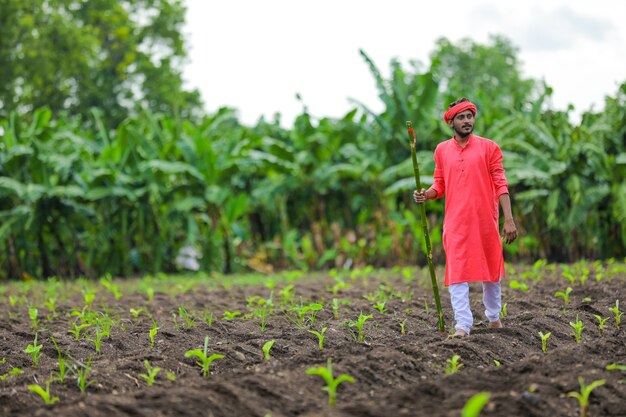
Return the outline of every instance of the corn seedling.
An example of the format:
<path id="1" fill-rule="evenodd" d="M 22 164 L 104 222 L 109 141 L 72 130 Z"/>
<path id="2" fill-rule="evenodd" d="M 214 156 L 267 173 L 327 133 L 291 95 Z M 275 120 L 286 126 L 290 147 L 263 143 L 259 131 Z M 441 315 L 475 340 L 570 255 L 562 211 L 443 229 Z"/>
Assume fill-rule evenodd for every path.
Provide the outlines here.
<path id="1" fill-rule="evenodd" d="M 155 344 L 155 338 L 159 329 L 158 324 L 157 322 L 153 322 L 152 327 L 149 331 L 149 335 L 150 343 L 151 348 L 154 348 Z"/>
<path id="2" fill-rule="evenodd" d="M 401 322 L 399 322 L 399 325 L 401 329 L 401 335 L 404 336 L 405 334 L 405 325 L 408 319 L 406 318 Z"/>
<path id="3" fill-rule="evenodd" d="M 117 285 L 113 284 L 111 275 L 107 273 L 100 281 L 101 285 L 107 290 L 114 296 L 115 300 L 119 300 L 121 298 L 122 294 Z"/>
<path id="4" fill-rule="evenodd" d="M 90 324 L 86 323 L 84 323 L 79 325 L 75 322 L 72 324 L 74 328 L 69 330 L 68 329 L 68 333 L 72 334 L 75 336 L 75 340 L 79 340 L 81 335 L 81 331 L 86 328 L 91 326 Z"/>
<path id="5" fill-rule="evenodd" d="M 270 349 L 271 349 L 275 342 L 275 339 L 272 339 L 264 344 L 262 348 L 263 353 L 264 355 L 264 359 L 268 361 L 271 359 L 270 353 Z"/>
<path id="6" fill-rule="evenodd" d="M 175 382 L 177 378 L 175 373 L 171 371 L 167 370 L 166 371 L 166 377 L 169 381 L 174 382 Z"/>
<path id="7" fill-rule="evenodd" d="M 574 323 L 570 322 L 570 326 L 574 329 L 574 333 L 570 334 L 575 337 L 576 343 L 580 343 L 581 339 L 581 335 L 584 328 L 583 322 L 579 319 L 578 315 L 576 316 L 576 320 Z"/>
<path id="8" fill-rule="evenodd" d="M 467 401 L 462 410 L 461 417 L 478 417 L 483 409 L 490 400 L 490 394 L 486 392 L 479 392 L 473 396 Z"/>
<path id="9" fill-rule="evenodd" d="M 36 332 L 35 336 L 35 340 L 34 338 L 33 344 L 29 344 L 23 351 L 26 353 L 30 354 L 33 361 L 33 367 L 37 367 L 40 359 L 42 355 L 41 350 L 43 345 L 39 344 L 38 345 L 37 338 L 38 340 L 38 335 Z"/>
<path id="10" fill-rule="evenodd" d="M 192 314 L 187 312 L 187 311 L 184 307 L 180 306 L 179 305 L 178 312 L 179 316 L 182 318 L 185 323 L 186 329 L 191 329 L 195 327 L 196 317 Z"/>
<path id="11" fill-rule="evenodd" d="M 583 377 L 579 375 L 578 379 L 580 386 L 580 392 L 569 392 L 567 397 L 572 397 L 577 399 L 579 403 L 580 409 L 580 417 L 587 417 L 589 409 L 589 397 L 592 391 L 596 388 L 605 384 L 607 382 L 603 379 L 593 381 L 590 385 L 585 385 Z"/>
<path id="12" fill-rule="evenodd" d="M 327 391 L 329 396 L 329 406 L 334 407 L 336 403 L 337 389 L 340 384 L 344 382 L 355 382 L 355 380 L 351 375 L 343 374 L 334 379 L 331 359 L 327 360 L 327 367 L 310 368 L 305 372 L 310 375 L 316 375 L 321 377 L 328 384 L 321 390 Z"/>
<path id="13" fill-rule="evenodd" d="M 90 355 L 86 364 L 77 364 L 75 371 L 77 378 L 77 383 L 82 394 L 84 394 L 87 388 L 92 382 L 88 380 L 89 374 L 91 371 L 91 362 L 92 358 Z"/>
<path id="14" fill-rule="evenodd" d="M 325 337 L 325 333 L 327 329 L 325 326 L 324 328 L 322 328 L 320 332 L 319 332 L 312 330 L 308 330 L 309 333 L 313 334 L 318 338 L 318 342 L 319 350 L 323 350 L 323 344 Z"/>
<path id="15" fill-rule="evenodd" d="M 447 364 L 445 369 L 445 373 L 448 375 L 452 374 L 458 371 L 463 366 L 465 366 L 463 364 L 459 363 L 460 357 L 459 355 L 454 355 L 451 359 L 447 359 Z"/>
<path id="16" fill-rule="evenodd" d="M 57 315 L 56 307 L 56 303 L 57 299 L 54 297 L 50 297 L 45 301 L 44 305 L 54 317 L 55 316 Z"/>
<path id="17" fill-rule="evenodd" d="M 59 382 L 63 383 L 67 375 L 68 368 L 66 359 L 63 355 L 54 337 L 50 337 L 53 343 L 58 354 L 58 358 L 59 372 L 54 373 L 55 379 Z"/>
<path id="18" fill-rule="evenodd" d="M 527 292 L 529 288 L 528 285 L 522 282 L 520 282 L 516 280 L 511 280 L 509 286 L 510 284 L 510 288 L 514 289 L 518 289 L 523 292 Z"/>
<path id="19" fill-rule="evenodd" d="M 506 317 L 508 313 L 507 312 L 507 303 L 504 303 L 502 306 L 500 314 L 500 317 Z"/>
<path id="20" fill-rule="evenodd" d="M 1 375 L 0 376 L 0 381 L 5 381 L 9 376 L 13 376 L 18 375 L 23 373 L 23 372 L 20 368 L 14 367 L 6 373 Z"/>
<path id="21" fill-rule="evenodd" d="M 201 320 L 210 328 L 211 328 L 214 320 L 215 320 L 215 315 L 207 310 L 206 310 L 202 313 Z"/>
<path id="22" fill-rule="evenodd" d="M 379 301 L 375 304 L 374 304 L 373 308 L 377 310 L 382 314 L 386 313 L 387 311 L 387 309 L 385 307 L 386 302 Z"/>
<path id="23" fill-rule="evenodd" d="M 38 317 L 38 309 L 34 307 L 29 307 L 28 311 L 29 317 L 31 321 L 31 325 L 32 329 L 36 331 L 37 330 L 39 326 Z"/>
<path id="24" fill-rule="evenodd" d="M 324 307 L 320 304 L 316 303 L 311 303 L 307 305 L 294 306 L 290 309 L 297 314 L 295 318 L 290 315 L 287 316 L 300 330 L 307 322 L 312 325 L 316 324 L 315 323 L 317 312 L 321 310 Z"/>
<path id="25" fill-rule="evenodd" d="M 542 350 L 545 354 L 547 351 L 547 341 L 550 336 L 551 336 L 551 332 L 546 332 L 548 333 L 544 334 L 541 332 L 539 332 L 539 335 L 541 339 L 542 346 Z"/>
<path id="26" fill-rule="evenodd" d="M 501 362 L 497 360 L 494 359 L 493 361 L 495 366 L 497 367 L 501 366 Z"/>
<path id="27" fill-rule="evenodd" d="M 54 404 L 59 401 L 59 397 L 51 396 L 50 389 L 50 380 L 46 384 L 46 389 L 44 390 L 41 386 L 34 384 L 26 387 L 31 391 L 37 394 L 42 398 L 46 405 Z"/>
<path id="28" fill-rule="evenodd" d="M 339 299 L 335 298 L 333 298 L 332 303 L 332 307 L 334 321 L 339 319 L 339 308 L 340 304 L 339 303 Z"/>
<path id="29" fill-rule="evenodd" d="M 594 313 L 594 316 L 598 322 L 598 327 L 600 336 L 603 336 L 604 329 L 606 321 L 611 317 L 602 318 L 600 315 L 595 315 Z"/>
<path id="30" fill-rule="evenodd" d="M 97 327 L 95 331 L 95 337 L 92 339 L 87 339 L 90 341 L 95 344 L 94 345 L 97 354 L 101 353 L 101 351 L 102 339 L 106 336 L 106 332 L 101 328 Z"/>
<path id="31" fill-rule="evenodd" d="M 130 308 L 130 310 L 129 310 L 131 314 L 134 319 L 137 319 L 139 316 L 143 311 L 143 309 L 141 308 L 138 309 Z"/>
<path id="32" fill-rule="evenodd" d="M 565 305 L 568 305 L 570 301 L 569 298 L 569 296 L 572 291 L 572 287 L 567 287 L 565 291 L 558 291 L 553 294 L 557 297 L 562 297 L 563 301 Z"/>
<path id="33" fill-rule="evenodd" d="M 95 294 L 92 289 L 92 291 L 84 292 L 84 299 L 85 307 L 90 308 L 95 299 Z"/>
<path id="34" fill-rule="evenodd" d="M 618 364 L 610 364 L 606 366 L 606 370 L 613 370 L 626 371 L 626 365 Z"/>
<path id="35" fill-rule="evenodd" d="M 614 313 L 615 323 L 616 321 L 616 326 L 619 331 L 620 327 L 621 317 L 623 314 L 623 312 L 620 312 L 619 307 L 619 300 L 616 300 L 615 305 L 614 307 L 608 309 Z"/>
<path id="36" fill-rule="evenodd" d="M 224 313 L 223 320 L 230 321 L 235 320 L 233 319 L 241 315 L 241 312 L 239 311 L 234 311 L 232 312 L 228 311 L 224 311 Z"/>
<path id="37" fill-rule="evenodd" d="M 365 315 L 361 312 L 357 321 L 349 322 L 348 326 L 352 327 L 356 327 L 358 332 L 358 335 L 356 336 L 353 334 L 354 339 L 360 343 L 364 342 L 364 337 L 363 326 L 365 322 L 369 319 L 373 318 L 373 316 L 371 315 Z"/>
<path id="38" fill-rule="evenodd" d="M 215 360 L 219 359 L 224 358 L 224 355 L 218 354 L 212 354 L 211 356 L 207 356 L 208 346 L 209 337 L 207 335 L 204 340 L 204 349 L 202 350 L 198 349 L 190 350 L 185 353 L 185 358 L 196 357 L 200 360 L 196 364 L 202 367 L 204 377 L 208 376 L 211 363 Z"/>
<path id="39" fill-rule="evenodd" d="M 162 368 L 155 367 L 153 368 L 150 363 L 146 358 L 144 361 L 144 365 L 146 369 L 147 374 L 139 374 L 138 376 L 144 379 L 146 382 L 148 386 L 152 386 L 154 383 L 157 375 L 161 369 Z"/>

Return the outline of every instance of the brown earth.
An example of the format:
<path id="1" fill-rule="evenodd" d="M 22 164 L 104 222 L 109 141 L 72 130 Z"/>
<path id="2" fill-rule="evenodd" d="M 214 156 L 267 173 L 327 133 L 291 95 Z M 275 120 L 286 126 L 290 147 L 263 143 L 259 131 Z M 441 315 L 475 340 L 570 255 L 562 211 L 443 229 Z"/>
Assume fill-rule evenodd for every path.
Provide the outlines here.
<path id="1" fill-rule="evenodd" d="M 117 301 L 100 285 L 92 310 L 107 312 L 115 319 L 110 338 L 104 338 L 100 355 L 95 353 L 94 343 L 67 333 L 75 319 L 69 312 L 84 305 L 81 289 L 91 283 L 59 283 L 58 316 L 45 320 L 50 311 L 42 305 L 49 294 L 39 283 L 25 286 L 4 285 L 1 290 L 0 331 L 0 375 L 17 366 L 25 372 L 0 382 L 0 414 L 7 416 L 245 416 L 458 416 L 466 401 L 481 390 L 491 394 L 481 416 L 580 416 L 578 402 L 567 394 L 579 390 L 578 376 L 588 383 L 603 378 L 607 382 L 593 391 L 590 398 L 590 416 L 626 416 L 626 371 L 606 370 L 606 364 L 626 364 L 626 340 L 624 329 L 618 330 L 610 309 L 619 298 L 622 308 L 626 305 L 626 268 L 621 266 L 598 283 L 592 278 L 574 287 L 568 306 L 553 294 L 569 286 L 557 267 L 540 270 L 541 279 L 533 281 L 521 266 L 503 282 L 503 301 L 508 305 L 503 329 L 488 328 L 483 322 L 480 285 L 472 286 L 471 299 L 476 323 L 470 337 L 450 340 L 438 332 L 428 276 L 406 284 L 402 271 L 379 271 L 344 281 L 352 285 L 334 296 L 330 290 L 335 281 L 328 275 L 309 275 L 295 282 L 284 277 L 274 288 L 273 299 L 277 311 L 269 317 L 267 327 L 261 332 L 258 318 L 244 316 L 252 311 L 245 298 L 254 295 L 267 298 L 271 291 L 264 285 L 233 286 L 216 284 L 211 278 L 180 280 L 157 280 L 139 285 L 136 281 L 115 281 L 125 294 Z M 37 383 L 43 386 L 53 372 L 58 371 L 57 354 L 50 337 L 54 337 L 71 364 L 84 363 L 92 356 L 91 386 L 81 395 L 74 372 L 64 382 L 52 381 L 49 391 L 61 401 L 48 406 L 26 386 Z M 279 310 L 281 289 L 291 282 L 298 302 L 318 301 L 324 304 L 314 324 L 300 329 Z M 321 377 L 306 374 L 307 368 L 324 366 L 331 357 L 335 375 L 349 374 L 357 380 L 339 386 L 337 405 L 331 410 Z M 205 336 L 210 336 L 208 354 L 219 353 L 226 356 L 212 363 L 209 377 L 204 378 L 194 359 L 185 358 L 185 351 L 202 347 Z M 28 305 L 38 306 L 41 323 L 38 339 L 44 353 L 37 368 L 23 349 L 35 339 L 28 314 Z M 200 319 L 188 330 L 180 317 L 173 321 L 180 305 L 198 316 L 205 310 L 218 316 L 210 327 Z M 388 294 L 394 287 L 396 296 L 386 303 L 387 313 L 381 315 L 363 295 L 377 293 L 380 283 Z M 374 316 L 364 324 L 365 342 L 356 343 L 346 322 L 356 320 L 360 312 Z M 162 369 L 152 387 L 137 375 L 145 372 L 144 359 Z M 577 316 L 585 323 L 581 343 L 575 343 L 570 324 Z M 447 328 L 453 327 L 448 292 L 440 290 Z M 461 370 L 448 376 L 444 371 L 448 359 L 460 355 Z M 324 349 L 319 351 L 317 338 L 306 330 L 327 327 Z M 333 297 L 352 302 L 340 306 L 339 320 L 334 320 L 330 304 Z M 148 334 L 154 319 L 159 326 L 155 347 L 151 349 Z M 529 287 L 528 292 L 508 288 L 510 279 L 523 280 Z M 551 332 L 547 354 L 541 351 L 540 332 Z M 261 347 L 275 338 L 270 361 L 264 360 Z M 601 337 L 594 314 L 610 318 Z M 225 311 L 241 311 L 243 315 L 231 321 L 221 319 Z M 151 303 L 140 289 L 150 285 L 157 290 Z M 17 297 L 26 292 L 26 301 L 10 306 L 9 296 Z M 132 308 L 145 310 L 136 319 L 128 312 Z M 176 381 L 166 379 L 166 369 L 176 375 Z M 404 336 L 399 323 L 406 319 Z"/>

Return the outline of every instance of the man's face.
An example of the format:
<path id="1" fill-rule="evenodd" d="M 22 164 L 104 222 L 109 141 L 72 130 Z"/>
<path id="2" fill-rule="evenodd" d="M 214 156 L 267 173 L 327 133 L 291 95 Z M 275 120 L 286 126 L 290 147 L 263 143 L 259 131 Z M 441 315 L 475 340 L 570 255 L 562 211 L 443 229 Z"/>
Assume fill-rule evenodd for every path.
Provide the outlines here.
<path id="1" fill-rule="evenodd" d="M 470 109 L 457 114 L 450 123 L 450 125 L 454 130 L 457 135 L 462 138 L 468 137 L 472 133 L 474 125 L 474 116 Z"/>

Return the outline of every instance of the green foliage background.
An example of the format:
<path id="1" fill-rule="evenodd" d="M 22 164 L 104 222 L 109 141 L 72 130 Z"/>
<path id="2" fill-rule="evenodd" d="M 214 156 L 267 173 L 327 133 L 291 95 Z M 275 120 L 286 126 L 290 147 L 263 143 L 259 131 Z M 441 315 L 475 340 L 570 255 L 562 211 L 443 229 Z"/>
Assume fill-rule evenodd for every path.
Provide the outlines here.
<path id="1" fill-rule="evenodd" d="M 386 79 L 364 51 L 360 51 L 372 74 L 386 109 L 379 115 L 358 102 L 343 118 L 314 118 L 304 110 L 290 129 L 262 119 L 253 127 L 240 124 L 235 110 L 225 108 L 212 115 L 202 114 L 198 92 L 183 90 L 180 73 L 186 55 L 180 29 L 185 10 L 179 1 L 143 1 L 124 3 L 111 1 L 55 2 L 56 7 L 33 7 L 44 1 L 0 0 L 0 22 L 0 42 L 0 148 L 0 278 L 67 276 L 129 275 L 177 270 L 175 259 L 182 246 L 192 246 L 200 252 L 200 270 L 230 272 L 249 269 L 268 271 L 277 268 L 316 268 L 425 263 L 418 211 L 410 199 L 414 184 L 404 121 L 413 120 L 418 138 L 418 155 L 424 184 L 432 183 L 434 146 L 452 135 L 441 119 L 448 102 L 465 95 L 479 106 L 475 132 L 500 143 L 521 238 L 507 249 L 507 260 L 530 260 L 541 257 L 557 261 L 624 256 L 626 244 L 626 82 L 605 102 L 605 111 L 585 113 L 579 125 L 571 123 L 568 110 L 556 112 L 549 104 L 552 90 L 544 84 L 521 76 L 516 48 L 505 38 L 495 36 L 485 45 L 464 40 L 455 45 L 444 38 L 437 42 L 428 65 L 417 62 L 406 68 L 392 61 L 390 79 Z M 443 262 L 441 232 L 443 201 L 427 203 L 436 261 Z M 159 51 L 140 46 L 148 39 Z"/>

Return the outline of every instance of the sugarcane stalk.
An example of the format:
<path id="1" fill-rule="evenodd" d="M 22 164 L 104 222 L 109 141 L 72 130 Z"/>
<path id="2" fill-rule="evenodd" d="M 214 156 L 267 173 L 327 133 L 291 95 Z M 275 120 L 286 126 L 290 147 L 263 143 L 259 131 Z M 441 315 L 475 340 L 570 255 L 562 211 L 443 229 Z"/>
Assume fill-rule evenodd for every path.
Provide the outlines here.
<path id="1" fill-rule="evenodd" d="M 439 294 L 438 287 L 432 255 L 432 248 L 429 233 L 429 229 L 426 216 L 425 204 L 420 204 L 422 228 L 424 235 L 427 251 L 427 259 L 430 273 L 431 281 L 436 307 L 438 318 L 438 327 L 440 332 L 445 333 L 445 326 Z M 409 141 L 416 185 L 418 191 L 422 189 L 419 168 L 416 155 L 416 137 L 411 120 L 406 122 L 409 137 Z"/>

